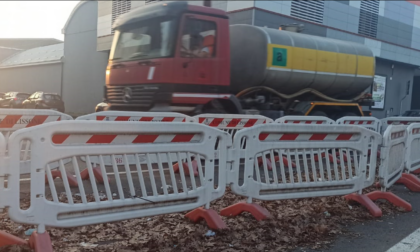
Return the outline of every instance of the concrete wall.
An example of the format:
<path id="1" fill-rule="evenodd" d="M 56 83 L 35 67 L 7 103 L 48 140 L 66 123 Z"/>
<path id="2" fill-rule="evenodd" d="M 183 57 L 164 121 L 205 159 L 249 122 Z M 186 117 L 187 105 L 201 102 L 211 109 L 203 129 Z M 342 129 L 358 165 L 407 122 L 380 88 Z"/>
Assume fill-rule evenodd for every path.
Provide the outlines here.
<path id="1" fill-rule="evenodd" d="M 65 31 L 64 60 L 63 89 L 63 99 L 66 105 L 66 113 L 77 114 L 89 113 L 94 112 L 95 105 L 103 100 L 103 88 L 105 84 L 105 72 L 109 54 L 106 52 L 97 52 L 97 30 L 98 2 L 94 1 L 87 1 L 81 5 L 70 19 L 69 23 Z"/>
<path id="2" fill-rule="evenodd" d="M 51 92 L 61 94 L 61 85 L 62 63 L 54 63 L 56 64 L 38 65 L 22 67 L 6 68 L 0 69 L 0 92 L 11 92 L 15 91 L 20 92 L 33 93 L 39 91 Z"/>
<path id="3" fill-rule="evenodd" d="M 399 64 L 394 62 L 383 60 L 376 58 L 376 75 L 387 76 L 385 99 L 385 106 L 383 110 L 377 110 L 372 109 L 372 115 L 378 118 L 382 118 L 386 117 L 386 111 L 392 108 L 394 110 L 389 115 L 400 115 L 400 109 L 402 100 L 406 94 L 407 82 L 410 81 L 410 94 L 403 100 L 402 105 L 401 114 L 410 109 L 411 105 L 414 73 L 415 69 L 416 68 L 401 64 Z M 392 70 L 392 65 L 395 67 Z M 414 99 L 418 99 L 415 96 Z"/>

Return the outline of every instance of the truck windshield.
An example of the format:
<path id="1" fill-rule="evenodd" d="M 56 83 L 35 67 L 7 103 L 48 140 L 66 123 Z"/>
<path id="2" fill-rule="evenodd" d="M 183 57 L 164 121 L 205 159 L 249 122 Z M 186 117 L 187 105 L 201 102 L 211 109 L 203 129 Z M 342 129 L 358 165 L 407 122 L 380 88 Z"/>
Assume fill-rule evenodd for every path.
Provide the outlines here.
<path id="1" fill-rule="evenodd" d="M 147 20 L 127 28 L 116 31 L 114 40 L 110 56 L 110 60 L 128 60 L 139 59 L 154 58 L 167 57 L 172 54 L 175 41 L 174 37 L 175 21 L 176 20 L 170 19 L 154 18 L 156 19 Z"/>

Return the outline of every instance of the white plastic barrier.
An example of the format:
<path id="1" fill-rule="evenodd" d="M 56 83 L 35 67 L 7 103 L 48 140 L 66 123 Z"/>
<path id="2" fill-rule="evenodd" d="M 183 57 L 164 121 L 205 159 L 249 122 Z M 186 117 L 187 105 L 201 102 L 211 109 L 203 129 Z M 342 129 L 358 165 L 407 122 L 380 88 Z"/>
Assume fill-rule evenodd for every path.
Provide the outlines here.
<path id="1" fill-rule="evenodd" d="M 382 124 L 380 120 L 374 117 L 359 117 L 347 116 L 349 117 L 344 117 L 340 118 L 336 121 L 338 125 L 339 124 L 350 125 L 354 125 L 366 128 L 372 130 L 376 132 L 381 133 L 381 124 Z"/>
<path id="2" fill-rule="evenodd" d="M 107 122 L 84 121 L 68 121 L 51 123 L 32 128 L 20 130 L 12 134 L 9 140 L 10 152 L 10 167 L 19 166 L 20 144 L 22 140 L 28 139 L 32 145 L 33 159 L 30 164 L 30 174 L 31 182 L 30 199 L 31 207 L 26 210 L 20 209 L 19 194 L 19 170 L 10 168 L 9 190 L 5 196 L 10 218 L 15 222 L 36 225 L 39 233 L 45 233 L 45 226 L 56 227 L 72 227 L 117 221 L 134 218 L 186 211 L 205 205 L 208 210 L 210 202 L 224 195 L 226 179 L 227 148 L 231 146 L 231 140 L 229 134 L 198 124 L 171 123 Z M 89 163 L 90 156 L 122 155 L 124 159 L 124 167 L 119 167 L 114 161 L 112 168 L 106 168 L 102 159 L 98 168 L 102 171 L 104 185 L 96 182 L 93 175 L 94 169 Z M 77 178 L 79 190 L 71 189 L 66 179 L 60 184 L 52 179 L 50 164 L 58 161 L 63 175 L 70 172 Z M 90 185 L 86 188 L 82 182 L 77 160 L 81 156 L 85 156 L 90 176 Z M 145 155 L 147 160 L 145 166 L 137 160 L 136 165 L 130 166 L 127 160 L 127 155 Z M 214 151 L 213 147 L 217 140 L 219 144 L 219 164 L 217 170 L 213 157 Z M 73 159 L 71 165 L 65 166 L 62 161 L 67 158 Z M 181 154 L 187 155 L 187 160 L 184 164 L 180 159 Z M 184 168 L 175 173 L 175 164 Z M 197 168 L 198 177 L 185 175 L 194 173 Z M 92 190 L 93 197 L 89 201 L 88 190 Z M 171 154 L 176 154 L 177 160 L 171 160 Z M 157 162 L 152 161 L 151 156 L 156 156 Z M 163 156 L 168 158 L 167 162 L 161 161 Z M 220 186 L 215 189 L 216 178 Z M 49 186 L 45 185 L 46 175 Z M 64 195 L 59 193 L 65 191 Z"/>
<path id="3" fill-rule="evenodd" d="M 326 117 L 320 116 L 285 116 L 275 120 L 276 123 L 289 124 L 335 124 L 335 121 Z"/>
<path id="4" fill-rule="evenodd" d="M 384 133 L 388 126 L 391 125 L 409 125 L 413 123 L 420 123 L 420 117 L 389 117 L 381 120 L 382 124 L 382 129 L 381 127 L 382 133 Z"/>
<path id="5" fill-rule="evenodd" d="M 391 186 L 400 178 L 405 167 L 406 150 L 407 130 L 407 126 L 403 125 L 390 125 L 385 131 L 383 138 L 383 145 L 381 149 L 381 164 L 379 170 L 379 181 L 382 188 L 388 188 Z"/>
<path id="6" fill-rule="evenodd" d="M 247 203 L 251 203 L 253 198 L 263 200 L 277 200 L 339 195 L 343 195 L 360 191 L 374 182 L 366 180 L 367 155 L 369 142 L 373 143 L 372 149 L 376 150 L 381 141 L 381 136 L 377 133 L 360 127 L 340 125 L 324 125 L 320 127 L 316 125 L 294 125 L 286 124 L 281 127 L 275 124 L 266 124 L 239 131 L 234 137 L 234 152 L 241 148 L 242 139 L 246 139 L 246 145 L 243 170 L 240 165 L 241 156 L 232 153 L 233 167 L 229 177 L 232 190 L 235 194 L 249 197 Z M 332 155 L 332 161 L 321 157 L 323 153 L 340 153 L 339 157 Z M 285 154 L 288 162 L 281 162 L 281 159 L 275 159 L 280 154 Z M 262 168 L 257 169 L 259 157 L 263 161 Z M 375 173 L 376 165 L 369 167 L 371 175 Z M 267 162 L 271 162 L 272 170 L 268 169 Z"/>
<path id="7" fill-rule="evenodd" d="M 408 136 L 407 134 L 407 139 L 405 163 L 407 170 L 411 172 L 420 169 L 420 123 L 415 123 L 408 126 L 407 130 Z"/>
<path id="8" fill-rule="evenodd" d="M 7 142 L 10 135 L 15 131 L 20 129 L 27 128 L 38 125 L 47 123 L 65 120 L 73 120 L 72 116 L 56 111 L 52 110 L 36 109 L 0 109 L 0 131 L 5 137 Z M 22 153 L 20 166 L 22 175 L 29 172 L 30 152 L 31 147 L 28 141 L 22 141 L 21 146 Z M 57 167 L 58 163 L 52 166 Z M 8 148 L 6 145 L 6 153 Z"/>
<path id="9" fill-rule="evenodd" d="M 76 120 L 86 120 L 109 121 L 128 121 L 149 122 L 197 122 L 194 118 L 180 113 L 168 112 L 167 113 L 163 112 L 135 112 L 113 111 L 103 111 L 101 112 L 93 113 L 76 118 Z"/>
<path id="10" fill-rule="evenodd" d="M 128 121 L 145 122 L 196 122 L 196 119 L 180 113 L 166 112 L 134 112 L 112 111 L 103 111 L 78 117 L 76 120 L 85 120 L 108 121 L 113 121 L 124 122 Z M 114 158 L 117 165 L 123 165 L 124 163 L 123 156 L 119 155 L 115 155 Z M 103 158 L 105 166 L 112 166 L 112 160 L 111 156 L 104 156 Z M 136 160 L 133 156 L 129 156 L 127 161 L 131 164 L 136 164 Z M 91 157 L 91 162 L 95 164 L 99 164 L 99 157 Z M 140 156 L 139 159 L 141 163 L 147 162 L 145 156 Z M 85 161 L 85 160 L 82 156 L 82 160 Z"/>

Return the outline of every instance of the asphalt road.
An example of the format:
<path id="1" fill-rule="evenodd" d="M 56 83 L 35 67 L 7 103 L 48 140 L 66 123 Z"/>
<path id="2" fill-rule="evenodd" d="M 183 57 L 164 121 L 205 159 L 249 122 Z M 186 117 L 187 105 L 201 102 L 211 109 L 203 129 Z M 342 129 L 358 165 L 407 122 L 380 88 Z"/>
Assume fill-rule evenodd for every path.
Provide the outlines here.
<path id="1" fill-rule="evenodd" d="M 401 213 L 383 217 L 378 219 L 347 227 L 347 229 L 351 234 L 341 236 L 334 242 L 330 248 L 322 251 L 329 252 L 337 251 L 344 252 L 385 252 L 420 227 L 420 193 L 412 193 L 402 185 L 394 185 L 392 188 L 392 192 L 412 204 L 413 212 Z M 295 251 L 318 252 L 321 250 L 299 249 Z"/>

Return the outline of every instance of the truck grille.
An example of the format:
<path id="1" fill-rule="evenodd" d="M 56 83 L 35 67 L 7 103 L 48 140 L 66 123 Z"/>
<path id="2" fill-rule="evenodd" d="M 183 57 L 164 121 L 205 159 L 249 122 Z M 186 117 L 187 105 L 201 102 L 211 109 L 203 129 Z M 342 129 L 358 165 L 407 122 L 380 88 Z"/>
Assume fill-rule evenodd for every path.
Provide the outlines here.
<path id="1" fill-rule="evenodd" d="M 123 106 L 137 107 L 148 108 L 152 106 L 156 94 L 159 90 L 159 86 L 137 85 L 134 86 L 130 85 L 123 85 L 119 86 L 107 86 L 107 99 L 112 105 Z"/>

